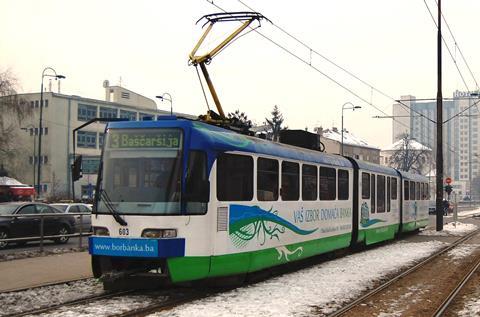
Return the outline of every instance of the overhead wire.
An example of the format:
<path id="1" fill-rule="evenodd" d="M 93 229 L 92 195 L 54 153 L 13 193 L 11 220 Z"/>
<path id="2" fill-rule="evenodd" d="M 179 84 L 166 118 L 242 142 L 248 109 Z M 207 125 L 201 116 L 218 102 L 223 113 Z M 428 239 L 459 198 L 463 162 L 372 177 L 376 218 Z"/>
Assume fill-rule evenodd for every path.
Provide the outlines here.
<path id="1" fill-rule="evenodd" d="M 330 58 L 327 57 L 323 54 L 314 49 L 303 41 L 298 38 L 280 26 L 272 22 L 272 25 L 286 35 L 310 51 L 310 54 L 314 53 L 316 55 L 320 57 L 337 68 L 341 70 L 358 81 L 371 89 L 371 91 L 374 91 L 387 98 L 400 104 L 406 109 L 410 110 L 415 113 L 429 121 L 435 123 L 436 121 L 413 109 L 408 105 L 399 100 L 396 99 L 386 93 L 382 91 L 345 68 L 336 63 Z M 257 11 L 241 0 L 236 0 L 250 10 L 255 12 Z"/>
<path id="2" fill-rule="evenodd" d="M 311 62 L 304 59 L 291 51 L 284 46 L 278 43 L 261 32 L 257 30 L 254 31 L 265 39 L 273 44 L 285 52 L 298 60 L 303 63 L 309 66 L 313 69 L 321 74 L 325 77 L 350 93 L 359 99 L 372 107 L 383 114 L 387 116 L 387 113 L 375 105 L 371 102 L 362 97 L 349 88 L 337 81 L 335 79 L 311 64 Z M 433 123 L 437 123 L 425 115 L 411 108 L 402 102 L 391 97 L 383 93 L 380 93 L 390 99 L 403 105 L 409 109 L 416 113 L 421 117 Z M 340 66 L 330 61 L 333 64 L 347 73 L 356 78 L 370 87 L 374 90 L 380 92 L 380 91 L 371 85 L 365 82 L 347 70 Z M 215 3 L 214 4 L 214 0 L 205 0 L 209 3 L 214 6 L 218 9 L 226 13 L 229 13 L 227 11 Z M 301 41 L 295 38 L 297 41 L 314 52 L 318 55 L 320 54 Z M 392 117 L 392 120 L 405 127 L 410 129 L 410 127 L 398 120 Z M 451 145 L 447 143 L 449 152 L 457 152 L 454 148 L 452 149 Z M 250 7 L 240 0 L 237 0 L 251 10 L 256 11 Z M 280 29 L 276 24 L 272 22 L 272 26 L 273 25 Z M 285 34 L 290 34 L 282 29 Z M 428 139 L 434 143 L 432 139 L 430 138 Z M 294 38 L 291 34 L 290 37 Z"/>

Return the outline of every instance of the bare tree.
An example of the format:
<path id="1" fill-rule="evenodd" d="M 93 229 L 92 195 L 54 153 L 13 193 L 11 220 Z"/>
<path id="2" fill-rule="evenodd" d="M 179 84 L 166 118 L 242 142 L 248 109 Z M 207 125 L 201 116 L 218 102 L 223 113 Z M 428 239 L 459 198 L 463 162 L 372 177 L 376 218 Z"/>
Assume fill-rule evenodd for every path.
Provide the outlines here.
<path id="1" fill-rule="evenodd" d="M 18 157 L 23 148 L 19 146 L 17 137 L 20 125 L 26 118 L 32 115 L 32 110 L 27 101 L 17 95 L 18 79 L 8 70 L 5 71 L 0 71 L 0 163 L 5 165 L 7 170 L 11 168 L 15 157 Z"/>
<path id="2" fill-rule="evenodd" d="M 390 158 L 389 165 L 398 169 L 419 174 L 423 174 L 426 172 L 430 171 L 433 163 L 431 149 L 417 142 L 410 137 L 408 133 L 400 134 L 400 139 L 393 151 L 393 153 Z"/>

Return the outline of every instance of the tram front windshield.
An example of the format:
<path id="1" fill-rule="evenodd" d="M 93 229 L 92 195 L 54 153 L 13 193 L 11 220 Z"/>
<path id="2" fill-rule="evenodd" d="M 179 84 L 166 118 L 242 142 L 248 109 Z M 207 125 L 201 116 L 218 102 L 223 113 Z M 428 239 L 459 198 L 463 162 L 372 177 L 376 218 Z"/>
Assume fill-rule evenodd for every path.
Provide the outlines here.
<path id="1" fill-rule="evenodd" d="M 106 144 L 103 156 L 103 167 L 101 188 L 111 202 L 111 206 L 120 214 L 180 214 L 182 140 L 183 136 L 181 129 L 156 128 L 158 129 L 110 129 L 106 135 Z M 97 213 L 110 213 L 108 203 L 103 199 L 99 199 Z"/>

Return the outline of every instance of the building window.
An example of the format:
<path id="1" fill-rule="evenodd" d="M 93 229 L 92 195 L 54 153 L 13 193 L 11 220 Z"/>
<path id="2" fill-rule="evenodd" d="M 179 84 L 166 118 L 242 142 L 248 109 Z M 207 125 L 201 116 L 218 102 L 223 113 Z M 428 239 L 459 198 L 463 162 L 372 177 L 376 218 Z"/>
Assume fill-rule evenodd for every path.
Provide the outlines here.
<path id="1" fill-rule="evenodd" d="M 44 135 L 48 135 L 48 127 L 45 127 L 43 133 L 44 131 Z"/>
<path id="2" fill-rule="evenodd" d="M 30 104 L 31 108 L 34 108 L 34 101 L 30 101 Z"/>
<path id="3" fill-rule="evenodd" d="M 117 109 L 104 107 L 100 107 L 100 118 L 116 118 L 117 116 Z"/>
<path id="4" fill-rule="evenodd" d="M 96 132 L 92 132 L 78 131 L 77 134 L 77 145 L 78 147 L 91 148 L 96 148 L 96 138 L 97 134 Z"/>
<path id="5" fill-rule="evenodd" d="M 130 94 L 127 92 L 121 92 L 121 98 L 128 99 L 130 98 Z"/>
<path id="6" fill-rule="evenodd" d="M 104 137 L 104 133 L 99 132 L 99 147 L 100 149 L 103 145 Z"/>
<path id="7" fill-rule="evenodd" d="M 39 101 L 37 100 L 35 100 L 35 108 L 38 108 L 39 106 Z"/>
<path id="8" fill-rule="evenodd" d="M 31 156 L 29 156 L 29 163 L 31 166 L 34 162 L 34 158 Z"/>
<path id="9" fill-rule="evenodd" d="M 260 201 L 278 201 L 279 174 L 279 164 L 277 160 L 268 159 L 264 158 L 258 158 L 257 163 L 257 199 Z"/>
<path id="10" fill-rule="evenodd" d="M 44 99 L 44 107 L 48 107 L 48 103 L 49 105 L 48 100 L 47 98 L 45 101 Z"/>
<path id="11" fill-rule="evenodd" d="M 251 201 L 253 197 L 253 159 L 249 156 L 229 154 L 222 154 L 218 157 L 217 164 L 217 197 L 219 201 Z"/>
<path id="12" fill-rule="evenodd" d="M 47 164 L 48 162 L 48 156 L 43 156 L 43 163 L 41 164 Z"/>
<path id="13" fill-rule="evenodd" d="M 317 200 L 317 196 L 318 189 L 317 191 L 318 185 L 317 187 L 318 179 L 318 174 L 317 167 L 312 165 L 308 165 L 304 164 L 302 167 L 302 200 L 306 201 L 310 201 Z"/>
<path id="14" fill-rule="evenodd" d="M 31 136 L 32 136 L 34 132 L 34 129 L 32 128 L 29 129 L 30 135 Z"/>
<path id="15" fill-rule="evenodd" d="M 87 121 L 93 119 L 97 117 L 97 106 L 88 105 L 82 104 L 78 104 L 78 118 L 77 116 L 78 121 Z"/>
<path id="16" fill-rule="evenodd" d="M 35 128 L 35 136 L 39 135 L 38 134 L 38 128 Z"/>
<path id="17" fill-rule="evenodd" d="M 133 121 L 137 120 L 137 116 L 136 112 L 132 111 L 122 110 L 120 110 L 120 118 L 125 118 L 129 120 L 129 121 Z"/>

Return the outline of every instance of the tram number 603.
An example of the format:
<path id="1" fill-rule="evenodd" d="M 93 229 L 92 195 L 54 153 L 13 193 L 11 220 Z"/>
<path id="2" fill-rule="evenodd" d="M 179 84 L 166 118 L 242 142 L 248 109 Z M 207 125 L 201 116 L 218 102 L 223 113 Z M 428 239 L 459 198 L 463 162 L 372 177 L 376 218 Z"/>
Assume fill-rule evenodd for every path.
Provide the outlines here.
<path id="1" fill-rule="evenodd" d="M 128 236 L 129 234 L 129 229 L 127 228 L 119 228 L 119 235 Z"/>

